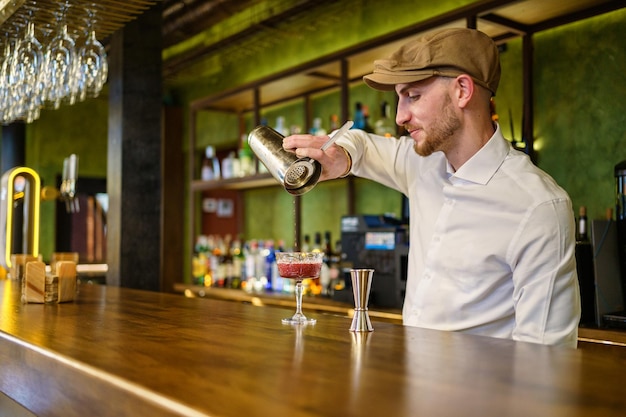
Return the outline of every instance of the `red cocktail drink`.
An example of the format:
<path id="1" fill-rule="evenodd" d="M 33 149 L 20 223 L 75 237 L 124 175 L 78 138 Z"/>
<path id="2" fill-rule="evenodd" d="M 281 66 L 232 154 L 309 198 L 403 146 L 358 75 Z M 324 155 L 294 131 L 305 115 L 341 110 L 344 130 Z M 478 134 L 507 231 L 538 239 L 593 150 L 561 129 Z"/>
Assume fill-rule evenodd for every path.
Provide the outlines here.
<path id="1" fill-rule="evenodd" d="M 295 286 L 296 304 L 296 313 L 291 317 L 283 319 L 281 323 L 298 325 L 305 324 L 313 324 L 317 321 L 311 318 L 307 318 L 302 312 L 302 281 L 307 278 L 315 278 L 319 277 L 322 265 L 323 257 L 323 253 L 319 252 L 276 252 L 276 260 L 278 272 L 281 277 L 296 280 Z"/>
<path id="2" fill-rule="evenodd" d="M 315 278 L 320 275 L 321 266 L 321 262 L 289 262 L 287 263 L 277 262 L 278 271 L 280 276 L 284 278 L 296 279 Z"/>

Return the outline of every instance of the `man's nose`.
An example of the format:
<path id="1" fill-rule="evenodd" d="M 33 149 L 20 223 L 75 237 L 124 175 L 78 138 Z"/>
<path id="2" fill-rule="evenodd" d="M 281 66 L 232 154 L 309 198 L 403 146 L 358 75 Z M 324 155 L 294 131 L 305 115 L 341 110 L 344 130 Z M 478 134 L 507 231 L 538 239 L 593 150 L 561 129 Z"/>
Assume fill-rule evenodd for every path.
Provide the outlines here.
<path id="1" fill-rule="evenodd" d="M 397 111 L 395 120 L 397 125 L 402 126 L 406 124 L 410 121 L 410 113 L 402 103 L 398 103 Z"/>

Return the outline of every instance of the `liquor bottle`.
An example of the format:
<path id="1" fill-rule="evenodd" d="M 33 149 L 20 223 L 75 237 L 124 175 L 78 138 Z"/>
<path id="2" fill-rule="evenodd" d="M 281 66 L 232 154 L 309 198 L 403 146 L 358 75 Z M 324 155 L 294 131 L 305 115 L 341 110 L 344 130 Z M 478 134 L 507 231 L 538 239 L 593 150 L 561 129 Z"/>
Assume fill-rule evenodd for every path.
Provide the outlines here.
<path id="1" fill-rule="evenodd" d="M 221 237 L 217 236 L 215 239 L 215 243 L 212 254 L 211 260 L 211 264 L 213 272 L 213 286 L 220 287 L 220 288 L 224 287 L 225 279 L 225 275 L 224 252 L 224 246 L 223 241 Z"/>
<path id="2" fill-rule="evenodd" d="M 326 130 L 322 127 L 322 120 L 320 117 L 316 117 L 313 121 L 313 126 L 310 130 L 309 133 L 312 135 L 319 136 L 323 136 L 327 134 Z"/>
<path id="3" fill-rule="evenodd" d="M 321 277 L 322 273 L 320 270 L 320 277 L 314 278 L 311 281 L 310 286 L 310 290 L 311 294 L 315 295 L 319 295 L 322 291 L 321 282 Z M 322 241 L 322 236 L 320 232 L 315 232 L 314 237 L 314 241 L 313 245 L 312 252 L 323 252 Z M 322 263 L 322 269 L 324 269 L 324 263 Z"/>
<path id="4" fill-rule="evenodd" d="M 231 288 L 239 289 L 241 287 L 244 274 L 245 256 L 243 249 L 241 246 L 241 242 L 239 239 L 235 239 L 232 246 L 232 275 Z"/>
<path id="5" fill-rule="evenodd" d="M 197 239 L 194 249 L 195 254 L 192 261 L 193 270 L 192 268 L 193 283 L 196 285 L 207 286 L 211 286 L 211 275 L 210 262 L 207 256 L 209 251 L 208 242 L 208 238 L 204 235 L 200 235 Z"/>
<path id="6" fill-rule="evenodd" d="M 229 179 L 235 177 L 236 165 L 238 166 L 239 164 L 235 155 L 234 151 L 231 151 L 227 156 L 227 157 L 222 160 L 222 169 L 221 173 L 223 179 Z"/>
<path id="7" fill-rule="evenodd" d="M 255 240 L 250 240 L 246 246 L 245 267 L 245 286 L 244 288 L 246 292 L 254 292 L 257 280 L 256 267 L 256 260 L 258 256 L 258 242 Z"/>
<path id="8" fill-rule="evenodd" d="M 204 158 L 202 163 L 201 172 L 201 179 L 204 181 L 209 181 L 213 179 L 214 178 L 213 171 L 211 167 L 211 162 L 208 158 Z"/>
<path id="9" fill-rule="evenodd" d="M 233 276 L 233 270 L 232 237 L 230 234 L 226 234 L 223 240 L 222 249 L 222 253 L 220 259 L 222 266 L 224 277 L 223 285 L 225 288 L 229 288 L 232 286 Z"/>
<path id="10" fill-rule="evenodd" d="M 263 292 L 267 285 L 268 279 L 266 273 L 266 258 L 268 254 L 268 251 L 263 240 L 258 240 L 258 250 L 257 254 L 255 258 L 255 271 L 256 273 L 255 292 Z"/>
<path id="11" fill-rule="evenodd" d="M 588 241 L 587 224 L 588 225 L 587 219 L 586 206 L 582 206 L 579 208 L 578 229 L 577 228 L 578 236 L 578 241 L 583 242 Z"/>
<path id="12" fill-rule="evenodd" d="M 333 259 L 333 254 L 331 242 L 331 231 L 326 231 L 324 235 L 324 255 L 322 268 L 320 272 L 320 284 L 322 288 L 321 291 L 322 295 L 326 296 L 330 296 L 331 292 L 331 271 Z"/>
<path id="13" fill-rule="evenodd" d="M 382 136 L 391 137 L 395 136 L 396 128 L 395 124 L 390 117 L 390 107 L 387 101 L 383 101 L 381 104 L 381 115 L 380 119 L 376 121 L 375 126 L 375 134 Z"/>
<path id="14" fill-rule="evenodd" d="M 335 244 L 335 253 L 333 265 L 331 269 L 331 273 L 332 291 L 340 291 L 345 289 L 345 283 L 343 275 L 341 270 L 342 268 L 342 262 L 343 254 L 341 240 L 337 240 Z"/>
<path id="15" fill-rule="evenodd" d="M 365 128 L 365 120 L 362 103 L 358 102 L 355 105 L 354 121 L 353 128 L 355 129 L 359 129 L 364 130 Z"/>
<path id="16" fill-rule="evenodd" d="M 276 257 L 275 252 L 284 252 L 284 241 L 279 240 L 274 248 L 274 258 L 271 265 L 272 289 L 274 292 L 279 293 L 284 291 L 284 284 L 285 280 L 279 275 L 276 261 Z"/>
<path id="17" fill-rule="evenodd" d="M 252 151 L 249 146 L 246 135 L 243 135 L 241 139 L 241 147 L 238 152 L 239 156 L 240 169 L 239 174 L 243 177 L 253 175 L 256 173 L 255 161 L 254 160 L 254 155 Z"/>
<path id="18" fill-rule="evenodd" d="M 310 235 L 306 234 L 305 233 L 303 241 L 304 240 L 302 247 L 302 252 L 308 252 L 311 250 L 310 241 Z"/>
<path id="19" fill-rule="evenodd" d="M 265 275 L 266 279 L 265 290 L 270 292 L 273 291 L 274 285 L 274 277 L 273 273 L 275 268 L 276 258 L 274 246 L 274 242 L 270 240 L 266 241 L 265 264 Z"/>
<path id="20" fill-rule="evenodd" d="M 330 117 L 329 131 L 331 132 L 336 130 L 339 129 L 339 119 L 338 115 L 334 114 L 333 113 Z"/>
<path id="21" fill-rule="evenodd" d="M 365 105 L 362 106 L 363 110 L 364 126 L 363 130 L 364 130 L 369 133 L 374 133 L 374 129 L 371 125 L 370 120 L 370 116 L 369 107 Z"/>
<path id="22" fill-rule="evenodd" d="M 285 122 L 285 118 L 283 116 L 279 116 L 276 120 L 276 124 L 274 128 L 277 132 L 284 136 L 288 136 L 289 135 L 289 131 L 286 126 Z"/>
<path id="23" fill-rule="evenodd" d="M 213 146 L 207 146 L 205 149 L 205 156 L 202 167 L 201 174 L 201 179 L 205 181 L 217 180 L 221 178 L 221 174 L 220 165 L 219 161 L 215 154 L 215 150 Z"/>

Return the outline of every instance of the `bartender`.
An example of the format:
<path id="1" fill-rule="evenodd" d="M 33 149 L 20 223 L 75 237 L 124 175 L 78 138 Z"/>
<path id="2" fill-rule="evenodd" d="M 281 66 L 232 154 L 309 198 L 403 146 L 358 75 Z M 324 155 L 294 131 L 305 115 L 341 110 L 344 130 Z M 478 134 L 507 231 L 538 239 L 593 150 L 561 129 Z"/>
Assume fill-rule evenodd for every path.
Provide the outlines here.
<path id="1" fill-rule="evenodd" d="M 319 150 L 328 136 L 294 135 L 284 138 L 283 148 L 295 151 L 298 156 L 315 158 L 323 167 L 322 180 L 354 175 L 379 182 L 408 196 L 410 203 L 410 249 L 403 317 L 405 325 L 469 333 L 553 345 L 576 347 L 580 305 L 575 259 L 574 211 L 569 196 L 548 174 L 536 167 L 524 153 L 514 150 L 491 117 L 490 100 L 496 93 L 500 77 L 500 65 L 497 47 L 490 37 L 474 29 L 455 28 L 432 33 L 404 45 L 387 59 L 375 60 L 373 73 L 365 76 L 364 81 L 372 88 L 383 91 L 395 90 L 398 100 L 396 123 L 410 135 L 392 139 L 353 129 L 325 151 Z"/>

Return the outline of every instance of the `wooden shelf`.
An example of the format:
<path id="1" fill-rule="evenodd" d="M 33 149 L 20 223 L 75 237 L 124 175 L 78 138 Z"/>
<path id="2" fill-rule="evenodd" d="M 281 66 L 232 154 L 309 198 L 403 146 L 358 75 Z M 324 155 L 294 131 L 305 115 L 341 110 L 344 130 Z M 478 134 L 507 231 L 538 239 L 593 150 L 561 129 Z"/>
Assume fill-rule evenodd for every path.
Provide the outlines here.
<path id="1" fill-rule="evenodd" d="M 200 191 L 221 189 L 236 190 L 243 190 L 262 187 L 276 186 L 280 185 L 274 177 L 270 174 L 257 174 L 257 175 L 246 177 L 221 180 L 213 180 L 209 181 L 197 180 L 192 181 L 191 186 L 191 191 Z"/>

